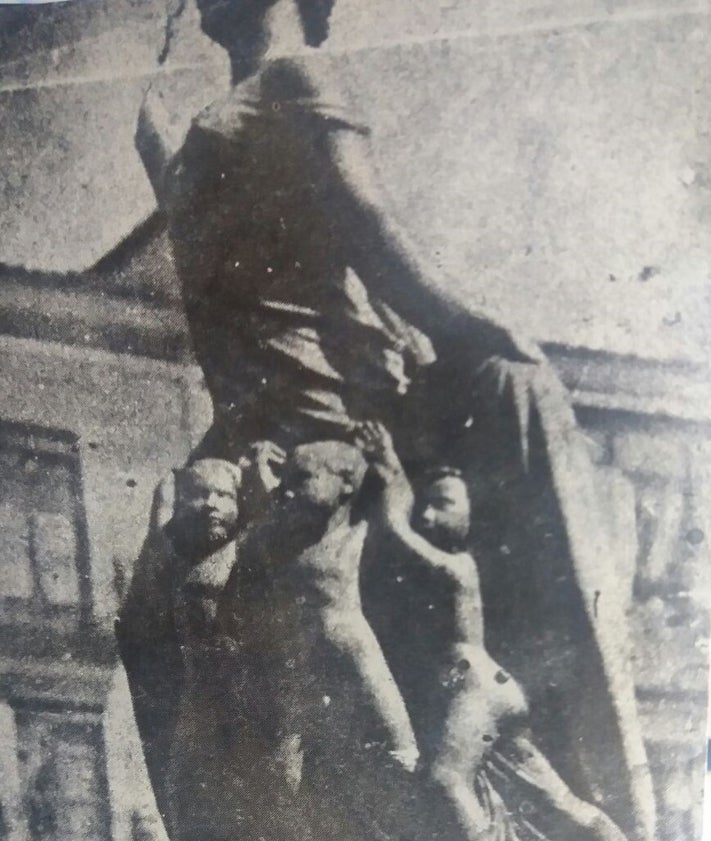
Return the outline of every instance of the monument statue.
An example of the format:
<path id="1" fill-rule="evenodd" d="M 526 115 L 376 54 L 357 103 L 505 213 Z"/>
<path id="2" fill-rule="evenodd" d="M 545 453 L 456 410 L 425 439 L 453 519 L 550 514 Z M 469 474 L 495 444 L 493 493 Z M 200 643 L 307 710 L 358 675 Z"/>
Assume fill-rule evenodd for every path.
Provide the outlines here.
<path id="1" fill-rule="evenodd" d="M 564 391 L 539 350 L 447 293 L 446 282 L 384 212 L 378 191 L 365 174 L 367 127 L 333 99 L 329 68 L 310 57 L 265 61 L 267 11 L 277 0 L 198 0 L 204 31 L 230 52 L 233 89 L 196 116 L 181 143 L 172 149 L 146 106 L 136 136 L 169 231 L 195 353 L 212 398 L 215 422 L 178 478 L 173 508 L 159 490 L 150 533 L 118 626 L 149 770 L 174 839 L 460 839 L 583 838 L 652 841 L 654 814 L 625 640 L 624 606 L 617 594 L 613 543 L 593 466 Z M 394 467 L 419 482 L 438 464 L 458 466 L 461 476 L 447 490 L 466 500 L 468 528 L 381 527 L 405 516 L 407 487 L 391 507 L 377 486 Z M 555 815 L 536 826 L 526 809 L 501 823 L 523 784 Z M 466 589 L 467 598 L 430 599 L 425 588 L 433 563 L 454 573 L 440 587 Z M 312 43 L 325 37 L 330 3 L 299 4 Z M 426 572 L 399 582 L 388 573 L 412 549 Z M 188 502 L 205 485 L 221 486 L 228 475 L 233 486 L 222 502 L 196 503 Z M 407 617 L 435 632 L 403 635 L 402 600 L 425 608 Z M 457 692 L 441 695 L 442 667 Z M 367 474 L 357 441 L 374 464 Z M 267 462 L 278 476 L 265 483 Z"/>

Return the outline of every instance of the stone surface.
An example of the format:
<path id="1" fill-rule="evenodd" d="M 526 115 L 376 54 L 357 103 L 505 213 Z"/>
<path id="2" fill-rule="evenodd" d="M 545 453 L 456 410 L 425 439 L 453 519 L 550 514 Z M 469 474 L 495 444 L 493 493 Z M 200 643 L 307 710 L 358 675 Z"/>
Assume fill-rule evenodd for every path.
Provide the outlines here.
<path id="1" fill-rule="evenodd" d="M 708 3 L 663 4 L 654 0 L 495 3 L 473 2 L 373 4 L 339 0 L 325 47 L 356 108 L 373 127 L 373 161 L 390 199 L 392 213 L 442 268 L 444 284 L 468 300 L 492 309 L 538 337 L 652 356 L 707 358 L 709 305 L 707 282 L 711 261 L 707 227 L 710 211 L 708 133 L 711 129 Z M 164 0 L 101 2 L 37 11 L 37 24 L 20 30 L 0 62 L 0 102 L 7 115 L 0 130 L 0 168 L 5 208 L 0 207 L 1 260 L 43 268 L 85 268 L 111 248 L 151 211 L 154 199 L 132 143 L 137 113 L 148 84 L 165 87 L 188 113 L 226 86 L 225 56 L 200 33 L 193 3 L 176 22 L 167 61 L 158 64 L 167 33 Z M 303 52 L 286 9 L 275 53 Z M 42 45 L 36 53 L 26 47 L 31 36 Z"/>
<path id="2" fill-rule="evenodd" d="M 116 607 L 115 576 L 118 569 L 127 575 L 145 534 L 153 490 L 158 481 L 173 467 L 181 465 L 210 422 L 209 402 L 194 369 L 135 357 L 2 337 L 3 371 L 0 377 L 0 399 L 5 420 L 37 425 L 78 435 L 81 459 L 83 492 L 92 562 L 93 612 L 110 623 Z"/>

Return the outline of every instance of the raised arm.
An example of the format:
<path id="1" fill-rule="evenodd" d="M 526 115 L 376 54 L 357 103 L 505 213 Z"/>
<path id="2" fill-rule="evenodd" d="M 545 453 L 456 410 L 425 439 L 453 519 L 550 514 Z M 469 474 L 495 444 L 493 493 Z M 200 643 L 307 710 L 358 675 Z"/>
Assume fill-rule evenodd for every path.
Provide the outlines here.
<path id="1" fill-rule="evenodd" d="M 286 452 L 277 444 L 268 440 L 258 440 L 250 444 L 238 463 L 243 472 L 243 479 L 241 491 L 241 503 L 243 507 L 243 519 L 248 528 L 269 519 L 277 502 L 277 490 L 281 483 L 281 472 L 286 459 Z"/>
<path id="2" fill-rule="evenodd" d="M 369 421 L 359 425 L 356 432 L 356 441 L 363 451 L 373 471 L 379 478 L 382 484 L 381 503 L 381 517 L 386 528 L 415 558 L 431 566 L 447 571 L 459 580 L 470 577 L 472 569 L 471 559 L 466 556 L 452 554 L 438 549 L 413 529 L 410 522 L 413 504 L 413 494 L 409 481 L 395 450 L 390 434 L 381 423 Z"/>

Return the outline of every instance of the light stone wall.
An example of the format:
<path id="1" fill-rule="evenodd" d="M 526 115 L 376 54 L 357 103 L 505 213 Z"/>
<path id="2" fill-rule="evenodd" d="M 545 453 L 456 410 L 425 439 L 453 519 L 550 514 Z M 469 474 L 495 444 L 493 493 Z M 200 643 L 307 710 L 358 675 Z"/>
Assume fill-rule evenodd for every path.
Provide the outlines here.
<path id="1" fill-rule="evenodd" d="M 442 269 L 444 284 L 468 303 L 487 307 L 537 337 L 656 358 L 706 358 L 708 349 L 710 242 L 707 232 L 711 209 L 709 5 L 705 0 L 569 0 L 565 2 L 464 0 L 391 0 L 387 3 L 337 0 L 329 39 L 318 53 L 301 48 L 290 0 L 282 0 L 275 15 L 276 55 L 296 51 L 329 62 L 357 112 L 373 129 L 372 162 L 389 197 L 390 212 Z M 0 46 L 0 207 L 0 261 L 48 269 L 85 268 L 124 238 L 153 208 L 153 196 L 133 144 L 137 112 L 148 84 L 164 86 L 185 117 L 228 86 L 225 54 L 201 34 L 192 0 L 176 24 L 168 59 L 159 65 L 171 0 L 74 0 L 42 9 L 34 26 L 9 30 Z"/>
<path id="2" fill-rule="evenodd" d="M 658 802 L 660 839 L 664 841 L 701 837 L 701 811 L 706 753 L 709 611 L 711 602 L 709 540 L 711 533 L 711 451 L 709 447 L 709 425 L 690 425 L 672 419 L 636 416 L 607 409 L 601 412 L 582 411 L 583 427 L 597 436 L 602 462 L 615 465 L 631 480 L 635 496 L 635 515 L 638 545 L 635 576 L 635 595 L 629 617 L 633 636 L 633 662 L 640 716 Z"/>
<path id="3" fill-rule="evenodd" d="M 0 336 L 3 369 L 0 379 L 1 419 L 69 432 L 78 438 L 91 567 L 94 618 L 109 625 L 116 611 L 116 577 L 129 574 L 146 532 L 153 491 L 158 481 L 172 468 L 180 466 L 210 424 L 211 406 L 200 376 L 194 367 L 47 342 Z"/>

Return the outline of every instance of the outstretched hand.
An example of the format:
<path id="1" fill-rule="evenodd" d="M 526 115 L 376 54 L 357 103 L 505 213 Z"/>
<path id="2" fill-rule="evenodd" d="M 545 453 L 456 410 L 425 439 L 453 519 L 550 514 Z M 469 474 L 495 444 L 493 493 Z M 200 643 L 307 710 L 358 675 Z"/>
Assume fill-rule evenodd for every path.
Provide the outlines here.
<path id="1" fill-rule="evenodd" d="M 374 472 L 383 483 L 382 500 L 382 512 L 386 521 L 391 524 L 408 522 L 413 503 L 412 489 L 395 449 L 390 433 L 382 423 L 375 421 L 367 421 L 358 425 L 355 432 L 355 443 L 359 446 Z"/>
<path id="2" fill-rule="evenodd" d="M 386 482 L 392 481 L 398 476 L 403 473 L 403 469 L 394 447 L 391 435 L 382 423 L 375 421 L 364 421 L 356 426 L 355 437 L 356 443 L 362 451 L 366 459 L 380 477 Z"/>
<path id="3" fill-rule="evenodd" d="M 283 448 L 271 441 L 262 440 L 251 443 L 248 452 L 239 462 L 248 481 L 248 487 L 253 491 L 268 495 L 281 484 L 280 469 L 286 461 L 286 453 Z"/>

